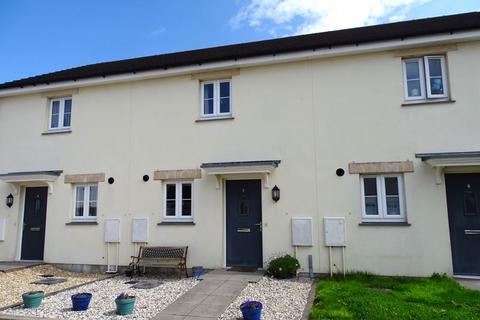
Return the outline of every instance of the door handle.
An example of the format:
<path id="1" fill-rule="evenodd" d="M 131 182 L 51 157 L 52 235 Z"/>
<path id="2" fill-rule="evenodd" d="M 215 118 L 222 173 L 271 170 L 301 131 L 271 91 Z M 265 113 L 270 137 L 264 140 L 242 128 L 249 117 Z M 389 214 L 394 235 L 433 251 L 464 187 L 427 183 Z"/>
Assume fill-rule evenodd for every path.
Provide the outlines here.
<path id="1" fill-rule="evenodd" d="M 262 222 L 260 222 L 255 224 L 254 225 L 254 226 L 258 226 L 261 233 L 262 229 Z"/>
<path id="2" fill-rule="evenodd" d="M 466 229 L 465 231 L 464 229 L 464 234 L 467 235 L 480 235 L 480 230 L 470 230 Z"/>

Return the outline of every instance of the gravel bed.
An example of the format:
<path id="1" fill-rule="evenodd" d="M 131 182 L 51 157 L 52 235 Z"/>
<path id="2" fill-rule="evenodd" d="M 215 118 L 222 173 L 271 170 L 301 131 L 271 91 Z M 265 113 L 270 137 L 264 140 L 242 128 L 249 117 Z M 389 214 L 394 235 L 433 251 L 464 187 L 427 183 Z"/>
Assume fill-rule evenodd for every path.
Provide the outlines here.
<path id="1" fill-rule="evenodd" d="M 123 276 L 99 281 L 77 288 L 65 291 L 51 296 L 44 299 L 40 307 L 36 309 L 24 309 L 20 307 L 5 310 L 3 313 L 21 316 L 46 317 L 60 319 L 150 319 L 161 311 L 167 306 L 190 289 L 197 284 L 197 280 L 191 278 L 178 280 L 161 280 L 164 282 L 159 286 L 152 289 L 131 289 L 132 284 L 124 284 L 131 279 Z M 114 298 L 123 291 L 136 297 L 134 314 L 127 316 L 119 316 L 115 314 L 115 305 Z M 79 292 L 89 292 L 93 294 L 89 309 L 86 311 L 71 311 L 71 295 Z M 153 278 L 147 278 L 143 277 L 139 280 L 153 280 Z"/>
<path id="2" fill-rule="evenodd" d="M 26 292 L 40 290 L 46 293 L 54 292 L 96 280 L 105 278 L 106 276 L 101 274 L 68 272 L 55 267 L 51 265 L 40 265 L 38 266 L 30 267 L 5 273 L 0 272 L 0 308 L 9 306 L 13 304 L 22 302 L 21 295 Z M 31 284 L 31 282 L 44 279 L 47 279 L 40 276 L 43 274 L 50 274 L 57 278 L 67 278 L 66 282 L 53 285 L 45 285 Z"/>
<path id="3" fill-rule="evenodd" d="M 301 319 L 303 312 L 307 302 L 311 285 L 311 281 L 307 279 L 291 280 L 278 280 L 264 277 L 257 283 L 250 283 L 218 319 L 222 320 L 243 319 L 239 307 L 241 303 L 247 300 L 253 300 L 260 301 L 263 305 L 262 320 L 296 320 Z"/>

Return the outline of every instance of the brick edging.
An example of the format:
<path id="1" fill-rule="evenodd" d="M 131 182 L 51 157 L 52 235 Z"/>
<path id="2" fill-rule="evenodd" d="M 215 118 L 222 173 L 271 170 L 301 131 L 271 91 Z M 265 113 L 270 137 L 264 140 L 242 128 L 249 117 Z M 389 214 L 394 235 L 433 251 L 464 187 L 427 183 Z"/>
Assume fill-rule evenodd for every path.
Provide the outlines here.
<path id="1" fill-rule="evenodd" d="M 302 315 L 301 320 L 309 320 L 310 318 L 310 313 L 314 302 L 317 284 L 318 284 L 319 280 L 315 280 L 314 282 L 313 280 L 311 286 L 305 307 Z"/>

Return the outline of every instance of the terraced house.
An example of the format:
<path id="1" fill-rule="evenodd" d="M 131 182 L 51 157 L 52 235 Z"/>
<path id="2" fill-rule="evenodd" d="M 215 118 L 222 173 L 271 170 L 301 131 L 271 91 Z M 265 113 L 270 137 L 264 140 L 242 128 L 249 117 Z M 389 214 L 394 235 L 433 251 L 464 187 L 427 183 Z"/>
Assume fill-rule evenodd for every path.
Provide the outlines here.
<path id="1" fill-rule="evenodd" d="M 269 257 L 282 251 L 297 255 L 304 272 L 359 270 L 388 275 L 429 275 L 435 272 L 468 276 L 480 276 L 480 132 L 480 62 L 480 12 L 455 15 L 306 35 L 89 65 L 0 84 L 0 260 L 39 260 L 78 268 L 85 266 L 127 265 L 140 244 L 188 246 L 188 266 L 202 265 L 207 268 L 242 266 L 262 268 Z"/>

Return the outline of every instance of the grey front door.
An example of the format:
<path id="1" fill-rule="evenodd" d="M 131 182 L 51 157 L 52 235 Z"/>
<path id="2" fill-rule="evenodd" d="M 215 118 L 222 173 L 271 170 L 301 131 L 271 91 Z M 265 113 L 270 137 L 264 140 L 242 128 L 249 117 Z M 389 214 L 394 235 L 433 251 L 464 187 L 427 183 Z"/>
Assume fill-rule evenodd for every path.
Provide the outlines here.
<path id="1" fill-rule="evenodd" d="M 480 275 L 480 190 L 480 173 L 469 173 L 467 174 L 446 174 L 445 177 L 450 233 L 454 275 Z"/>
<path id="2" fill-rule="evenodd" d="M 262 267 L 262 236 L 261 187 L 261 180 L 226 180 L 226 264 L 230 267 Z"/>
<path id="3" fill-rule="evenodd" d="M 47 203 L 48 187 L 27 187 L 25 193 L 25 204 L 23 226 L 21 257 L 22 260 L 43 260 L 44 251 L 45 233 Z"/>

